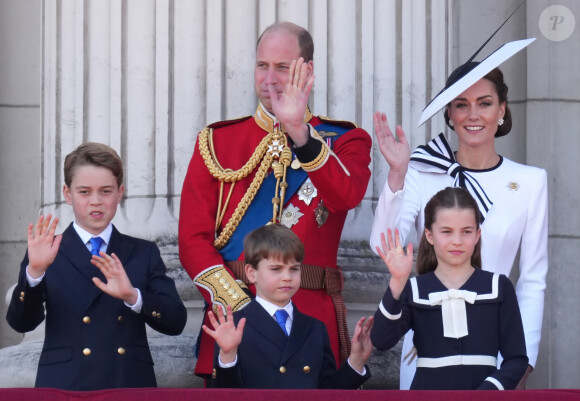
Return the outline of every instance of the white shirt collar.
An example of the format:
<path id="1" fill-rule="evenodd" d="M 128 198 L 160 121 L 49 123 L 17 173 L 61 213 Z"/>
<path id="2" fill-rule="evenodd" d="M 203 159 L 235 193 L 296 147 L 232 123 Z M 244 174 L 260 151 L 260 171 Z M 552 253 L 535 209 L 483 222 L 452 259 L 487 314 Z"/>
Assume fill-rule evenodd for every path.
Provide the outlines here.
<path id="1" fill-rule="evenodd" d="M 87 244 L 91 238 L 99 236 L 103 239 L 106 246 L 108 246 L 111 238 L 113 226 L 111 222 L 106 229 L 102 231 L 99 235 L 94 235 L 90 233 L 84 229 L 79 225 L 75 222 L 73 222 L 73 227 L 85 245 Z"/>
<path id="2" fill-rule="evenodd" d="M 291 300 L 289 301 L 287 305 L 282 308 L 264 299 L 259 296 L 256 296 L 255 300 L 267 311 L 270 316 L 274 317 L 275 312 L 280 309 L 284 309 L 288 314 L 290 320 L 294 319 L 293 318 L 293 305 Z"/>

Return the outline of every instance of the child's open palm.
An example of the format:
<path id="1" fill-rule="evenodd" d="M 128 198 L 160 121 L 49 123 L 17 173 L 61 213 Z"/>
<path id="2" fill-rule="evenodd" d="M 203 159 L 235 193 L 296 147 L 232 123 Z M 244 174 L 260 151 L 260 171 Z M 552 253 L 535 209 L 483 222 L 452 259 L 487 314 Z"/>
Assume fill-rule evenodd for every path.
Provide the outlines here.
<path id="1" fill-rule="evenodd" d="M 106 283 L 101 280 L 97 277 L 93 277 L 94 284 L 102 291 L 116 298 L 121 299 L 130 305 L 134 305 L 137 301 L 138 296 L 137 291 L 132 285 L 119 258 L 115 254 L 109 255 L 101 251 L 100 256 L 92 255 L 91 263 L 101 270 L 107 281 Z"/>
<path id="2" fill-rule="evenodd" d="M 389 285 L 395 299 L 398 299 L 412 270 L 413 260 L 413 256 L 412 243 L 408 243 L 406 255 L 402 247 L 399 234 L 398 229 L 395 229 L 395 235 L 394 240 L 390 227 L 387 231 L 387 241 L 383 232 L 381 235 L 381 241 L 382 249 L 377 246 L 376 248 L 379 255 L 385 263 L 391 275 L 391 279 Z"/>
<path id="3" fill-rule="evenodd" d="M 39 218 L 35 227 L 30 223 L 28 230 L 28 257 L 29 261 L 28 270 L 28 274 L 35 278 L 41 277 L 56 258 L 62 237 L 62 235 L 55 236 L 55 232 L 58 222 L 58 216 L 53 219 L 50 214 L 45 218 L 42 214 Z"/>
<path id="4" fill-rule="evenodd" d="M 217 321 L 215 314 L 211 311 L 208 312 L 208 317 L 213 328 L 213 330 L 205 325 L 202 326 L 203 331 L 214 339 L 220 348 L 220 357 L 223 363 L 230 363 L 234 361 L 237 353 L 237 348 L 241 342 L 246 319 L 244 318 L 240 319 L 237 327 L 235 326 L 232 309 L 231 305 L 227 305 L 225 317 L 221 308 L 218 308 L 217 315 Z"/>

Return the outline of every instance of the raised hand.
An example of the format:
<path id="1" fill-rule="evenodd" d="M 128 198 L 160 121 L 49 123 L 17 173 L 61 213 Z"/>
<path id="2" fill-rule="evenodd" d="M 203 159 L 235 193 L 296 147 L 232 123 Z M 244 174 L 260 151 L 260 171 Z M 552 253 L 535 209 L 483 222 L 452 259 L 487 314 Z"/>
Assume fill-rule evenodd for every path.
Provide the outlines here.
<path id="1" fill-rule="evenodd" d="M 233 314 L 231 305 L 227 305 L 226 312 L 227 316 L 224 315 L 221 307 L 218 307 L 217 316 L 217 321 L 214 313 L 211 311 L 208 312 L 208 317 L 213 328 L 213 330 L 205 325 L 202 326 L 203 331 L 214 339 L 220 348 L 220 358 L 223 363 L 230 363 L 234 361 L 236 357 L 238 347 L 241 342 L 246 319 L 244 318 L 240 319 L 237 328 L 234 323 Z"/>
<path id="2" fill-rule="evenodd" d="M 370 332 L 374 324 L 374 316 L 369 316 L 368 318 L 362 317 L 357 323 L 351 342 L 351 352 L 349 357 L 349 361 L 352 367 L 359 372 L 362 372 L 364 366 L 371 354 L 373 347 L 370 337 Z"/>
<path id="3" fill-rule="evenodd" d="M 385 113 L 375 112 L 373 116 L 375 131 L 375 135 L 378 141 L 380 150 L 390 167 L 388 181 L 390 189 L 394 192 L 403 188 L 404 180 L 409 165 L 410 153 L 410 149 L 409 144 L 401 126 L 396 126 L 396 139 L 389 127 L 386 115 Z"/>
<path id="4" fill-rule="evenodd" d="M 103 274 L 107 280 L 106 284 L 97 277 L 93 277 L 92 280 L 99 289 L 115 298 L 121 299 L 129 305 L 133 305 L 137 302 L 138 296 L 138 292 L 132 285 L 119 259 L 115 254 L 109 255 L 101 251 L 99 256 L 93 255 L 91 261 Z"/>
<path id="5" fill-rule="evenodd" d="M 42 276 L 55 259 L 62 239 L 62 235 L 54 236 L 58 221 L 58 216 L 53 219 L 50 213 L 45 219 L 42 214 L 39 218 L 35 227 L 29 223 L 28 232 L 28 257 L 29 261 L 28 270 L 28 274 L 33 278 L 38 278 Z"/>
<path id="6" fill-rule="evenodd" d="M 269 85 L 270 98 L 273 113 L 284 127 L 296 146 L 301 146 L 305 144 L 309 135 L 307 126 L 304 122 L 304 117 L 309 97 L 314 81 L 314 76 L 311 72 L 311 64 L 305 62 L 301 56 L 298 60 L 293 60 L 290 65 L 289 70 L 289 78 L 282 94 L 278 97 L 274 85 Z"/>
<path id="7" fill-rule="evenodd" d="M 389 286 L 395 299 L 399 299 L 401 293 L 405 284 L 409 277 L 412 270 L 413 260 L 413 250 L 412 243 L 408 244 L 406 255 L 402 247 L 399 234 L 398 229 L 395 229 L 395 239 L 390 228 L 387 230 L 388 240 L 385 240 L 385 235 L 381 232 L 381 242 L 382 248 L 376 247 L 377 252 L 385 263 L 391 275 Z"/>

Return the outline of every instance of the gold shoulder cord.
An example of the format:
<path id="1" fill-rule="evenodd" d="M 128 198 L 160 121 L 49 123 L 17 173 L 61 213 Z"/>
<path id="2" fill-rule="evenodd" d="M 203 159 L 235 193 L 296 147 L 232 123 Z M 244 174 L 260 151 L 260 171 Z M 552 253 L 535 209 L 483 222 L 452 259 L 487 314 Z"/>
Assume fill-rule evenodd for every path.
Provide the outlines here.
<path id="1" fill-rule="evenodd" d="M 214 242 L 214 247 L 219 250 L 227 243 L 250 205 L 267 174 L 268 170 L 273 166 L 275 176 L 277 180 L 275 197 L 273 199 L 273 222 L 280 219 L 281 211 L 278 206 L 284 203 L 284 197 L 287 186 L 286 179 L 286 167 L 290 165 L 292 155 L 287 143 L 285 136 L 276 126 L 273 131 L 264 137 L 254 151 L 250 159 L 239 170 L 224 169 L 217 160 L 213 146 L 213 129 L 206 127 L 199 135 L 199 145 L 200 153 L 211 175 L 220 181 L 220 190 L 216 220 L 216 235 L 228 205 L 236 182 L 241 180 L 248 176 L 260 162 L 260 165 L 250 186 L 237 206 L 234 212 L 224 228 Z M 227 198 L 222 206 L 224 183 L 231 183 Z M 280 198 L 276 195 L 280 189 Z M 275 156 L 281 161 L 274 161 Z"/>

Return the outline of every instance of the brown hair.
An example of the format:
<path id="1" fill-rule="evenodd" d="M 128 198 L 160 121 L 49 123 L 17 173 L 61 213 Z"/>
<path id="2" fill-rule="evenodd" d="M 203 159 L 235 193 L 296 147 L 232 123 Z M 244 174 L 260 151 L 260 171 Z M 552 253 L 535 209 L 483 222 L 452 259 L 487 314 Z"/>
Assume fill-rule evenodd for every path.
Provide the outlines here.
<path id="1" fill-rule="evenodd" d="M 246 235 L 244 242 L 244 251 L 245 263 L 250 265 L 256 270 L 260 261 L 271 257 L 278 258 L 286 263 L 292 259 L 300 263 L 304 260 L 304 246 L 296 234 L 290 229 L 280 224 L 270 224 L 258 228 Z"/>
<path id="2" fill-rule="evenodd" d="M 300 51 L 300 56 L 303 57 L 305 62 L 313 61 L 314 47 L 313 40 L 309 32 L 305 29 L 291 22 L 279 22 L 267 27 L 257 40 L 256 48 L 265 34 L 269 32 L 282 31 L 293 35 L 297 38 Z"/>
<path id="3" fill-rule="evenodd" d="M 64 176 L 65 184 L 70 188 L 76 169 L 79 167 L 88 165 L 106 168 L 111 171 L 116 180 L 119 187 L 123 184 L 123 162 L 114 149 L 104 144 L 92 142 L 88 142 L 80 145 L 73 151 L 66 156 L 64 164 Z"/>
<path id="4" fill-rule="evenodd" d="M 480 213 L 476 202 L 466 189 L 458 187 L 447 187 L 434 195 L 429 201 L 424 209 L 425 229 L 432 231 L 432 226 L 436 219 L 437 212 L 442 209 L 458 208 L 459 209 L 470 209 L 473 211 L 476 223 L 476 229 L 480 228 Z M 427 240 L 425 233 L 424 231 L 419 246 L 417 261 L 417 274 L 423 274 L 435 270 L 438 264 L 434 248 Z M 479 270 L 481 267 L 481 236 L 474 249 L 471 259 L 471 265 Z"/>
<path id="5" fill-rule="evenodd" d="M 508 95 L 508 88 L 504 81 L 504 77 L 503 74 L 499 68 L 495 68 L 482 78 L 489 80 L 494 85 L 500 104 L 505 103 L 504 123 L 502 125 L 498 125 L 498 129 L 495 134 L 495 137 L 501 137 L 506 135 L 511 131 L 512 125 L 512 117 L 511 112 L 508 106 L 507 93 Z M 463 65 L 454 70 L 446 82 L 446 88 L 450 86 L 478 65 L 480 62 L 472 62 L 466 66 Z M 444 113 L 445 121 L 449 128 L 454 129 L 449 123 L 448 110 L 446 106 Z"/>

